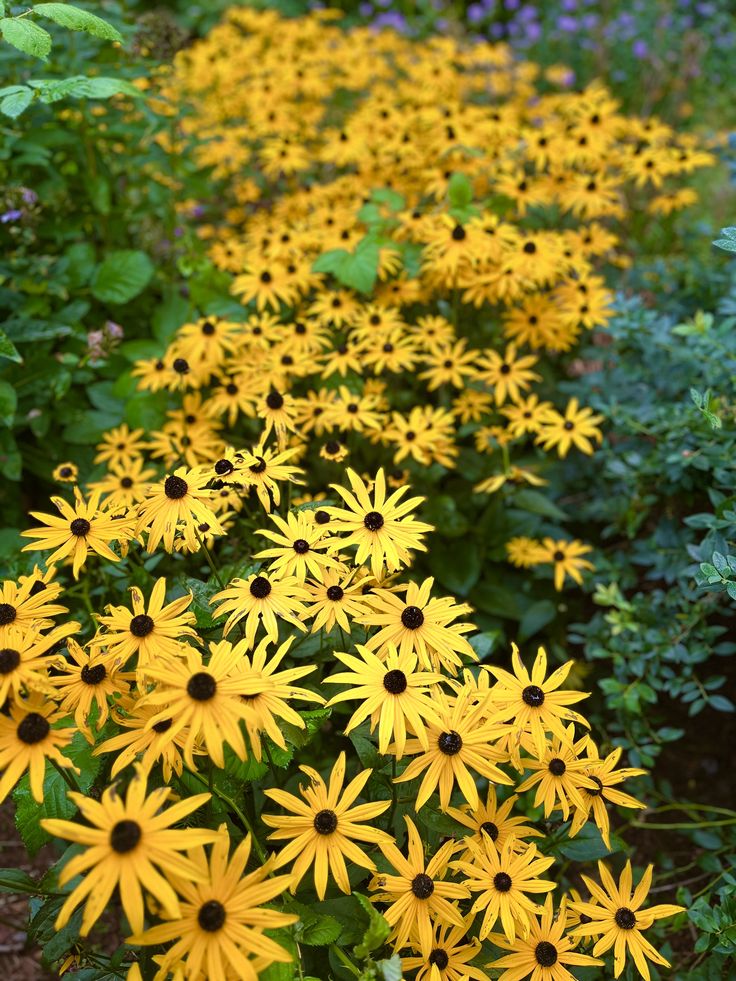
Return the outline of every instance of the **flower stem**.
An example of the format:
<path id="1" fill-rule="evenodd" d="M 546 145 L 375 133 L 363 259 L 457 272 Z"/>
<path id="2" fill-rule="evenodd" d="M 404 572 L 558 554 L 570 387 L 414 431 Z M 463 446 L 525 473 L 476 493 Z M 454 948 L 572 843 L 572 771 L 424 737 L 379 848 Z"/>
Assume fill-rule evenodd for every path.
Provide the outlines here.
<path id="1" fill-rule="evenodd" d="M 217 568 L 209 549 L 200 535 L 199 530 L 195 527 L 194 529 L 196 537 L 205 555 L 208 564 L 220 587 L 224 590 L 226 587 Z"/>
<path id="2" fill-rule="evenodd" d="M 55 768 L 72 791 L 82 794 L 82 790 L 73 774 L 66 768 L 62 767 L 57 761 L 50 757 L 49 756 L 50 761 Z"/>
<path id="3" fill-rule="evenodd" d="M 359 977 L 361 972 L 356 967 L 338 946 L 331 944 L 330 949 L 341 962 L 354 976 Z"/>

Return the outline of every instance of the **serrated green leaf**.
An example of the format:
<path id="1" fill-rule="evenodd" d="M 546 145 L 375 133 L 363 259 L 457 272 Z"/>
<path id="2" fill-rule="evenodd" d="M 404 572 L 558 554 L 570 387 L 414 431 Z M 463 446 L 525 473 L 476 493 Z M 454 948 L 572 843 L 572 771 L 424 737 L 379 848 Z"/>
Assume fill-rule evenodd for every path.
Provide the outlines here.
<path id="1" fill-rule="evenodd" d="M 0 356 L 12 361 L 20 363 L 24 360 L 22 357 L 13 343 L 12 343 L 3 330 L 0 330 Z"/>
<path id="2" fill-rule="evenodd" d="M 14 869 L 0 869 L 0 892 L 21 893 L 32 894 L 37 895 L 43 891 L 33 879 L 20 869 Z"/>
<path id="3" fill-rule="evenodd" d="M 82 31 L 102 39 L 121 42 L 123 40 L 122 36 L 114 27 L 98 16 L 65 3 L 52 3 L 37 3 L 33 9 L 35 13 L 45 17 L 62 26 L 74 31 Z"/>
<path id="4" fill-rule="evenodd" d="M 92 280 L 91 289 L 93 296 L 102 302 L 114 304 L 124 304 L 135 298 L 146 288 L 154 274 L 154 267 L 150 259 L 144 252 L 136 250 L 120 250 L 109 253 L 96 271 Z"/>
<path id="5" fill-rule="evenodd" d="M 52 42 L 51 35 L 32 21 L 26 18 L 10 18 L 2 17 L 0 21 L 0 32 L 5 40 L 15 48 L 27 54 L 46 60 L 51 50 Z"/>
<path id="6" fill-rule="evenodd" d="M 383 945 L 390 934 L 390 926 L 383 916 L 375 907 L 368 898 L 358 893 L 354 893 L 363 910 L 368 916 L 369 921 L 368 926 L 363 935 L 361 942 L 353 948 L 354 955 L 361 960 L 368 957 L 370 953 Z"/>
<path id="7" fill-rule="evenodd" d="M 527 489 L 523 489 L 516 492 L 513 496 L 513 506 L 544 517 L 548 517 L 555 520 L 562 521 L 567 519 L 566 513 L 559 508 L 543 494 L 538 491 Z"/>
<path id="8" fill-rule="evenodd" d="M 11 118 L 16 118 L 22 114 L 28 107 L 33 100 L 33 92 L 30 88 L 22 87 L 17 91 L 5 96 L 0 101 L 0 113 Z"/>

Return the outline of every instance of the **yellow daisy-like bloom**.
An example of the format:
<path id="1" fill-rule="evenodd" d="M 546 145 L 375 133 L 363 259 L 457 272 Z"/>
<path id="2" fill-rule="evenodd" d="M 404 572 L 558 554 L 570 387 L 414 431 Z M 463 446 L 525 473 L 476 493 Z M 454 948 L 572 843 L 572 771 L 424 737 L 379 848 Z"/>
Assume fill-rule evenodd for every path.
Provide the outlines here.
<path id="1" fill-rule="evenodd" d="M 246 874 L 251 848 L 251 835 L 246 836 L 228 860 L 230 841 L 225 825 L 221 825 L 208 862 L 204 847 L 190 848 L 187 855 L 200 874 L 197 881 L 169 872 L 167 877 L 180 896 L 180 913 L 175 918 L 164 912 L 164 922 L 128 939 L 128 944 L 159 945 L 174 942 L 159 960 L 160 967 L 154 981 L 163 981 L 173 969 L 183 969 L 187 978 L 206 978 L 210 981 L 226 981 L 234 976 L 245 981 L 257 981 L 259 973 L 251 956 L 258 956 L 260 969 L 273 962 L 290 963 L 291 955 L 263 932 L 268 929 L 276 929 L 290 925 L 298 919 L 296 915 L 262 907 L 282 893 L 289 883 L 290 876 L 269 876 L 273 868 L 272 861 Z"/>
<path id="2" fill-rule="evenodd" d="M 293 698 L 319 705 L 324 704 L 324 699 L 313 691 L 295 686 L 294 682 L 315 670 L 315 665 L 304 665 L 280 671 L 275 671 L 288 652 L 294 639 L 290 636 L 268 660 L 267 655 L 270 642 L 268 638 L 264 638 L 250 657 L 246 652 L 250 646 L 246 639 L 233 646 L 224 640 L 211 649 L 232 649 L 232 657 L 236 660 L 245 712 L 244 719 L 250 744 L 256 759 L 260 761 L 262 757 L 261 733 L 266 733 L 276 745 L 285 750 L 286 743 L 276 720 L 280 719 L 300 729 L 305 729 L 305 721 L 287 702 Z"/>
<path id="3" fill-rule="evenodd" d="M 512 780 L 494 764 L 507 760 L 507 755 L 494 747 L 493 743 L 505 727 L 487 721 L 488 708 L 484 702 L 474 705 L 476 693 L 463 689 L 451 706 L 447 697 L 435 689 L 432 693 L 435 706 L 434 719 L 427 719 L 429 750 L 423 747 L 420 740 L 408 740 L 406 747 L 407 754 L 419 754 L 395 781 L 399 783 L 414 779 L 426 770 L 425 774 L 416 796 L 415 810 L 419 811 L 435 790 L 439 789 L 440 809 L 447 810 L 453 790 L 456 784 L 471 807 L 478 807 L 479 800 L 474 771 L 497 784 L 513 784 Z"/>
<path id="4" fill-rule="evenodd" d="M 281 498 L 280 482 L 303 483 L 297 477 L 303 471 L 286 463 L 300 452 L 298 447 L 278 451 L 261 445 L 252 450 L 256 461 L 248 466 L 243 474 L 243 480 L 247 487 L 254 487 L 263 508 L 270 513 L 274 506 L 279 506 Z"/>
<path id="5" fill-rule="evenodd" d="M 541 544 L 538 540 L 523 536 L 518 536 L 511 539 L 506 543 L 505 547 L 508 559 L 511 564 L 519 568 L 530 568 L 537 564 L 540 564 Z"/>
<path id="6" fill-rule="evenodd" d="M 98 452 L 94 459 L 95 463 L 105 462 L 109 468 L 116 467 L 124 469 L 141 456 L 146 447 L 145 433 L 143 429 L 130 430 L 126 423 L 103 434 L 102 441 L 97 447 Z"/>
<path id="7" fill-rule="evenodd" d="M 115 520 L 107 513 L 100 509 L 100 492 L 93 492 L 86 502 L 78 487 L 74 487 L 75 502 L 73 506 L 62 498 L 52 496 L 51 500 L 60 513 L 61 517 L 39 512 L 30 512 L 33 517 L 45 523 L 46 527 L 29 529 L 21 532 L 21 536 L 39 539 L 24 546 L 22 550 L 56 549 L 46 560 L 47 566 L 71 555 L 74 579 L 78 578 L 80 569 L 84 564 L 90 549 L 110 561 L 117 562 L 121 559 L 108 547 L 111 541 L 125 541 L 131 537 L 130 523 L 125 520 Z"/>
<path id="8" fill-rule="evenodd" d="M 505 720 L 513 720 L 513 725 L 531 734 L 535 752 L 542 758 L 546 747 L 546 732 L 551 731 L 560 738 L 566 737 L 563 721 L 574 721 L 590 729 L 589 723 L 578 713 L 567 707 L 588 697 L 587 693 L 558 690 L 567 676 L 573 664 L 571 659 L 546 678 L 547 656 L 543 647 L 539 648 L 530 676 L 522 662 L 518 648 L 514 643 L 512 647 L 512 661 L 514 673 L 490 666 L 490 670 L 499 682 L 492 690 L 491 699 Z"/>
<path id="9" fill-rule="evenodd" d="M 584 760 L 584 773 L 595 784 L 595 788 L 581 788 L 582 804 L 575 807 L 569 832 L 570 837 L 574 837 L 586 823 L 592 807 L 594 820 L 608 849 L 611 850 L 610 837 L 610 824 L 605 801 L 627 808 L 642 809 L 646 806 L 630 795 L 616 789 L 616 785 L 631 777 L 647 774 L 645 770 L 637 768 L 627 768 L 615 769 L 622 754 L 622 747 L 617 747 L 604 760 L 600 760 L 597 747 L 589 737 L 586 741 L 587 760 Z"/>
<path id="10" fill-rule="evenodd" d="M 467 899 L 470 894 L 466 885 L 442 880 L 457 844 L 452 840 L 445 842 L 429 862 L 425 862 L 424 846 L 416 826 L 409 817 L 405 816 L 408 833 L 408 856 L 404 856 L 393 842 L 378 843 L 382 852 L 395 871 L 395 874 L 377 873 L 370 882 L 370 889 L 378 892 L 370 898 L 375 902 L 390 903 L 383 915 L 392 928 L 389 940 L 393 938 L 395 950 L 399 950 L 407 945 L 410 934 L 417 937 L 421 951 L 430 950 L 433 936 L 433 921 L 464 928 L 465 924 L 457 907 L 451 900 Z"/>
<path id="11" fill-rule="evenodd" d="M 492 349 L 485 349 L 476 361 L 478 368 L 474 376 L 493 389 L 496 404 L 501 405 L 509 399 L 517 403 L 521 397 L 521 391 L 529 388 L 532 381 L 540 381 L 542 377 L 530 369 L 539 361 L 535 355 L 517 356 L 516 345 L 509 344 L 503 356 Z"/>
<path id="12" fill-rule="evenodd" d="M 49 564 L 44 572 L 36 564 L 31 574 L 19 576 L 17 584 L 11 580 L 5 580 L 0 588 L 0 629 L 11 624 L 36 627 L 43 630 L 48 624 L 46 619 L 61 613 L 67 613 L 68 609 L 55 603 L 64 590 L 61 584 L 53 581 L 57 574 L 57 568 Z"/>
<path id="13" fill-rule="evenodd" d="M 526 818 L 510 816 L 518 796 L 514 794 L 498 805 L 495 787 L 490 785 L 485 803 L 481 802 L 474 808 L 465 803 L 458 808 L 449 807 L 446 812 L 454 820 L 471 830 L 473 834 L 464 838 L 465 842 L 471 840 L 481 845 L 486 835 L 493 842 L 497 850 L 501 851 L 509 837 L 513 837 L 522 850 L 526 845 L 525 839 L 531 837 L 543 837 L 543 833 L 525 824 Z M 473 859 L 468 847 L 460 857 L 468 861 Z"/>
<path id="14" fill-rule="evenodd" d="M 79 471 L 77 466 L 72 462 L 67 461 L 58 465 L 52 472 L 52 476 L 53 480 L 63 483 L 76 483 Z"/>
<path id="15" fill-rule="evenodd" d="M 74 716 L 75 722 L 89 743 L 94 743 L 94 736 L 89 730 L 88 719 L 96 706 L 97 712 L 95 727 L 99 732 L 109 717 L 109 699 L 127 694 L 129 681 L 134 675 L 120 673 L 121 660 L 112 653 L 88 653 L 73 639 L 69 638 L 66 643 L 71 661 L 60 661 L 58 665 L 65 673 L 52 676 L 50 680 L 61 696 L 60 709 Z"/>
<path id="16" fill-rule="evenodd" d="M 162 481 L 151 486 L 149 493 L 138 509 L 138 518 L 135 531 L 136 536 L 148 530 L 147 552 L 152 553 L 162 540 L 166 551 L 172 552 L 174 548 L 174 539 L 178 531 L 182 533 L 187 544 L 193 552 L 197 550 L 197 529 L 200 524 L 205 524 L 211 532 L 220 535 L 225 533 L 208 502 L 215 492 L 204 487 L 211 479 L 205 468 L 188 469 L 182 466 Z"/>
<path id="17" fill-rule="evenodd" d="M 603 421 L 603 416 L 595 414 L 589 407 L 579 408 L 578 399 L 573 397 L 568 404 L 564 416 L 553 409 L 548 410 L 544 419 L 540 420 L 539 434 L 536 441 L 545 451 L 556 447 L 559 456 L 564 459 L 572 446 L 589 455 L 594 451 L 593 441 L 602 442 L 602 434 L 597 425 Z"/>
<path id="18" fill-rule="evenodd" d="M 421 951 L 418 938 L 410 938 L 413 948 L 420 950 L 421 956 L 401 957 L 402 968 L 406 971 L 417 971 L 414 981 L 489 981 L 486 973 L 467 962 L 474 960 L 481 948 L 481 944 L 474 939 L 462 944 L 470 926 L 470 919 L 466 918 L 463 926 L 440 924 L 434 926 L 430 951 Z"/>
<path id="19" fill-rule="evenodd" d="M 524 758 L 523 763 L 524 769 L 534 771 L 516 788 L 520 794 L 536 786 L 537 790 L 534 802 L 535 807 L 543 805 L 545 817 L 549 816 L 556 807 L 561 810 L 563 819 L 567 820 L 570 813 L 570 806 L 583 807 L 582 788 L 595 791 L 596 786 L 584 773 L 584 762 L 579 758 L 587 741 L 587 735 L 574 743 L 574 725 L 569 725 L 566 730 L 564 737 L 554 737 L 551 743 L 547 744 L 544 755 L 537 759 Z"/>
<path id="20" fill-rule="evenodd" d="M 75 732 L 74 728 L 52 728 L 52 724 L 61 719 L 65 713 L 60 712 L 54 702 L 45 700 L 41 694 L 34 693 L 26 698 L 19 698 L 9 704 L 10 716 L 0 713 L 0 803 L 12 791 L 23 774 L 28 770 L 31 792 L 36 802 L 43 803 L 44 778 L 47 758 L 59 766 L 80 773 L 79 769 L 59 751 L 69 744 Z"/>
<path id="21" fill-rule="evenodd" d="M 387 498 L 384 469 L 380 469 L 376 476 L 372 500 L 364 481 L 352 470 L 348 468 L 347 473 L 353 493 L 337 484 L 330 485 L 345 501 L 347 508 L 325 506 L 332 519 L 331 529 L 334 534 L 345 533 L 347 537 L 334 540 L 330 548 L 334 551 L 357 545 L 355 565 L 363 565 L 369 558 L 374 576 L 380 580 L 384 565 L 391 571 L 396 571 L 410 562 L 410 549 L 427 550 L 421 539 L 433 527 L 408 516 L 423 500 L 420 496 L 401 501 L 409 487 L 400 487 Z"/>
<path id="22" fill-rule="evenodd" d="M 158 706 L 148 704 L 141 704 L 141 700 L 123 699 L 120 708 L 112 710 L 116 723 L 124 730 L 99 744 L 95 749 L 93 755 L 115 754 L 111 768 L 111 778 L 115 777 L 137 759 L 144 773 L 148 774 L 154 765 L 160 762 L 164 781 L 169 784 L 173 773 L 180 777 L 183 771 L 183 761 L 181 753 L 188 739 L 188 731 L 186 727 L 178 732 L 172 741 L 165 736 L 173 723 L 173 718 L 161 718 Z M 193 752 L 200 755 L 205 752 L 196 745 Z"/>
<path id="23" fill-rule="evenodd" d="M 564 897 L 555 916 L 551 895 L 546 898 L 542 913 L 529 918 L 529 935 L 519 936 L 510 941 L 504 934 L 491 934 L 489 938 L 494 945 L 511 952 L 488 964 L 489 969 L 504 969 L 497 981 L 520 981 L 530 975 L 533 981 L 574 981 L 574 976 L 567 970 L 567 966 L 591 966 L 602 965 L 603 961 L 575 951 L 576 941 L 570 940 L 570 935 L 565 933 L 567 920 L 566 901 Z"/>
<path id="24" fill-rule="evenodd" d="M 210 794 L 193 795 L 165 810 L 160 810 L 171 792 L 171 788 L 156 788 L 147 795 L 146 775 L 138 767 L 123 800 L 114 786 L 105 790 L 100 802 L 71 791 L 68 796 L 78 808 L 87 825 L 56 819 L 42 819 L 41 825 L 49 834 L 85 846 L 85 850 L 68 861 L 60 873 L 59 882 L 62 886 L 84 872 L 88 873 L 66 899 L 57 917 L 55 925 L 57 930 L 66 925 L 75 909 L 86 900 L 80 934 L 85 937 L 105 910 L 116 885 L 128 920 L 135 933 L 142 933 L 145 915 L 143 889 L 151 893 L 170 917 L 179 917 L 180 909 L 176 893 L 161 873 L 172 873 L 200 883 L 204 877 L 202 870 L 181 854 L 185 849 L 214 842 L 218 836 L 216 832 L 189 827 L 181 830 L 172 829 L 172 825 L 182 820 L 209 800 Z"/>
<path id="25" fill-rule="evenodd" d="M 579 585 L 583 583 L 581 570 L 591 570 L 595 568 L 592 562 L 581 557 L 593 551 L 591 547 L 579 541 L 555 540 L 546 536 L 540 543 L 535 564 L 551 563 L 554 567 L 554 584 L 557 591 L 562 590 L 564 584 L 565 576 L 568 575 Z"/>
<path id="26" fill-rule="evenodd" d="M 355 582 L 355 570 L 346 572 L 339 568 L 331 569 L 322 570 L 319 581 L 309 580 L 307 584 L 311 599 L 305 618 L 310 620 L 313 616 L 312 634 L 323 628 L 328 632 L 337 624 L 346 634 L 351 634 L 351 621 L 360 619 L 368 611 L 362 591 L 363 583 L 360 579 Z"/>
<path id="27" fill-rule="evenodd" d="M 101 480 L 89 484 L 90 490 L 99 491 L 103 496 L 103 505 L 106 510 L 117 511 L 124 511 L 134 507 L 146 498 L 152 478 L 156 477 L 156 470 L 152 468 L 146 468 L 142 458 L 130 461 L 124 468 L 117 464 L 112 465 L 108 474 Z"/>
<path id="28" fill-rule="evenodd" d="M 215 617 L 230 613 L 224 628 L 224 635 L 228 634 L 236 624 L 245 618 L 245 637 L 250 648 L 254 645 L 256 633 L 261 625 L 265 629 L 267 638 L 275 642 L 279 635 L 278 619 L 282 619 L 306 632 L 306 627 L 300 622 L 306 612 L 303 601 L 309 598 L 309 594 L 304 585 L 292 576 L 279 577 L 264 573 L 250 575 L 246 580 L 234 578 L 227 588 L 213 595 L 210 605 L 222 601 L 213 613 Z"/>
<path id="29" fill-rule="evenodd" d="M 632 889 L 632 862 L 627 861 L 617 884 L 603 862 L 599 861 L 598 868 L 602 886 L 584 875 L 582 877 L 594 901 L 570 903 L 574 911 L 589 918 L 589 922 L 579 924 L 570 931 L 571 936 L 599 936 L 592 951 L 595 957 L 614 947 L 614 977 L 618 978 L 624 969 L 627 953 L 630 953 L 641 976 L 649 981 L 650 975 L 647 959 L 661 966 L 670 967 L 669 963 L 643 935 L 641 931 L 648 929 L 656 920 L 684 912 L 684 907 L 664 904 L 642 909 L 651 885 L 653 866 L 648 866 L 636 888 Z"/>
<path id="30" fill-rule="evenodd" d="M 468 838 L 467 843 L 472 859 L 453 861 L 452 866 L 467 875 L 465 882 L 471 892 L 480 892 L 471 909 L 472 914 L 485 911 L 478 935 L 481 940 L 487 937 L 499 918 L 506 937 L 512 943 L 519 931 L 523 936 L 528 933 L 537 905 L 526 895 L 548 892 L 555 888 L 555 882 L 538 878 L 554 863 L 554 857 L 539 856 L 535 845 L 530 844 L 522 850 L 510 835 L 500 853 L 488 835 L 483 835 L 482 844 Z"/>
<path id="31" fill-rule="evenodd" d="M 325 679 L 325 683 L 344 684 L 350 687 L 331 698 L 327 705 L 333 705 L 347 700 L 362 699 L 363 703 L 353 714 L 345 729 L 346 735 L 370 716 L 370 733 L 379 728 L 379 752 L 384 755 L 388 752 L 390 739 L 394 739 L 393 752 L 398 760 L 403 756 L 406 744 L 407 723 L 425 751 L 429 746 L 428 737 L 423 720 L 437 712 L 435 704 L 426 697 L 430 687 L 442 681 L 442 674 L 417 669 L 417 656 L 409 651 L 399 653 L 394 645 L 389 644 L 384 658 L 380 658 L 366 646 L 356 644 L 357 655 L 335 651 L 333 655 L 352 670 L 340 672 Z"/>
<path id="32" fill-rule="evenodd" d="M 73 622 L 58 627 L 43 636 L 35 629 L 13 625 L 5 628 L 0 633 L 0 640 L 3 646 L 0 650 L 0 706 L 5 704 L 6 700 L 18 696 L 22 690 L 33 691 L 42 691 L 48 694 L 53 694 L 53 689 L 47 677 L 48 669 L 55 657 L 45 652 L 80 628 L 79 623 Z"/>
<path id="33" fill-rule="evenodd" d="M 163 734 L 163 742 L 170 742 L 184 729 L 189 730 L 182 750 L 188 768 L 196 770 L 192 752 L 196 742 L 201 739 L 212 762 L 221 769 L 224 765 L 223 743 L 227 743 L 242 761 L 248 756 L 240 724 L 246 717 L 247 711 L 241 696 L 258 693 L 257 684 L 246 681 L 239 670 L 238 655 L 228 643 L 210 644 L 211 657 L 206 665 L 200 653 L 190 648 L 186 650 L 186 658 L 157 660 L 146 666 L 144 673 L 146 677 L 158 683 L 156 688 L 143 697 L 142 704 L 159 706 L 159 711 L 148 720 L 147 727 L 154 729 L 159 722 L 171 722 Z"/>
<path id="34" fill-rule="evenodd" d="M 375 611 L 363 618 L 362 622 L 369 626 L 381 626 L 380 630 L 366 640 L 367 649 L 379 651 L 389 644 L 394 644 L 402 653 L 415 652 L 423 668 L 431 670 L 445 669 L 454 675 L 463 663 L 463 656 L 477 661 L 477 655 L 463 635 L 475 629 L 472 623 L 451 624 L 453 620 L 470 612 L 470 607 L 465 604 L 457 604 L 451 597 L 430 599 L 434 578 L 427 578 L 420 587 L 415 581 L 408 584 L 404 600 L 391 590 L 376 588 L 366 595 L 365 600 Z"/>
<path id="35" fill-rule="evenodd" d="M 283 445 L 287 432 L 296 432 L 295 418 L 297 409 L 295 401 L 290 395 L 282 393 L 273 388 L 265 395 L 257 407 L 258 416 L 264 420 L 263 440 L 265 441 L 273 428 L 280 446 Z"/>
<path id="36" fill-rule="evenodd" d="M 310 778 L 310 786 L 300 788 L 301 799 L 282 790 L 270 789 L 264 791 L 265 795 L 293 814 L 288 816 L 262 815 L 263 822 L 276 830 L 269 835 L 269 840 L 291 840 L 278 855 L 274 867 L 279 868 L 293 861 L 291 891 L 295 892 L 306 872 L 313 864 L 315 888 L 320 899 L 324 899 L 330 872 L 341 892 L 349 894 L 351 890 L 345 859 L 371 871 L 375 871 L 375 864 L 354 841 L 384 844 L 390 841 L 389 835 L 362 822 L 374 820 L 390 806 L 391 801 L 380 801 L 352 806 L 373 772 L 370 768 L 363 770 L 343 789 L 346 767 L 345 752 L 339 756 L 331 772 L 328 786 L 317 771 L 305 765 L 299 769 Z"/>
<path id="37" fill-rule="evenodd" d="M 270 520 L 278 527 L 280 533 L 269 529 L 256 531 L 257 534 L 274 542 L 277 547 L 271 547 L 255 554 L 254 559 L 272 559 L 269 568 L 273 574 L 280 577 L 292 576 L 303 584 L 308 574 L 320 579 L 325 569 L 336 565 L 336 561 L 323 553 L 327 543 L 325 537 L 325 528 L 312 520 L 303 512 L 289 512 L 285 519 L 276 514 L 270 514 Z"/>
<path id="38" fill-rule="evenodd" d="M 124 663 L 137 654 L 137 667 L 143 667 L 159 658 L 175 657 L 182 652 L 182 640 L 187 637 L 197 638 L 197 631 L 193 627 L 196 617 L 188 608 L 193 600 L 191 593 L 164 605 L 166 594 L 166 579 L 162 577 L 155 583 L 147 605 L 138 587 L 130 587 L 132 612 L 125 606 L 107 606 L 107 616 L 98 615 L 97 619 L 106 629 L 96 635 L 90 643 L 94 647 L 104 647 Z"/>
<path id="39" fill-rule="evenodd" d="M 493 475 L 473 486 L 474 493 L 495 493 L 508 482 L 517 483 L 527 483 L 533 486 L 543 486 L 548 482 L 530 471 L 521 468 L 512 464 L 508 468 L 505 472 Z"/>

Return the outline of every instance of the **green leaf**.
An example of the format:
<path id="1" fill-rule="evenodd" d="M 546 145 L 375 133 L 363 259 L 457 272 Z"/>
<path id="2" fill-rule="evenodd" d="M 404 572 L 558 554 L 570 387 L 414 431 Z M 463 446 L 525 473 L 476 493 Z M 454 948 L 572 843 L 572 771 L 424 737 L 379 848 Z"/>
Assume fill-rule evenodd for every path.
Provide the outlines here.
<path id="1" fill-rule="evenodd" d="M 567 859 L 580 862 L 587 862 L 602 858 L 609 854 L 609 850 L 603 841 L 599 829 L 590 822 L 584 826 L 576 837 L 565 841 L 559 846 L 559 852 Z"/>
<path id="2" fill-rule="evenodd" d="M 403 972 L 401 959 L 398 954 L 394 954 L 390 959 L 384 959 L 376 962 L 376 967 L 379 972 L 379 977 L 384 981 L 402 981 L 404 976 Z"/>
<path id="3" fill-rule="evenodd" d="M 0 892 L 38 894 L 43 891 L 33 879 L 20 869 L 0 869 Z"/>
<path id="4" fill-rule="evenodd" d="M 289 911 L 299 916 L 299 922 L 294 926 L 296 943 L 302 943 L 308 946 L 323 946 L 328 945 L 336 941 L 342 932 L 342 927 L 339 921 L 332 916 L 321 914 L 307 906 L 300 903 L 289 903 Z"/>
<path id="5" fill-rule="evenodd" d="M 376 280 L 380 255 L 380 247 L 378 243 L 366 237 L 360 241 L 352 253 L 342 249 L 331 250 L 318 257 L 313 266 L 314 272 L 331 272 L 340 283 L 364 293 L 370 293 L 374 286 Z"/>
<path id="6" fill-rule="evenodd" d="M 478 581 L 482 570 L 482 560 L 480 548 L 475 541 L 464 541 L 461 549 L 456 543 L 436 540 L 430 552 L 429 557 L 430 570 L 440 583 L 451 592 L 465 598 Z"/>
<path id="7" fill-rule="evenodd" d="M 152 319 L 152 329 L 154 337 L 164 345 L 169 343 L 178 329 L 188 321 L 192 315 L 192 309 L 189 301 L 173 290 L 165 291 L 165 300 L 156 310 Z M 162 352 L 160 347 L 157 353 Z"/>
<path id="8" fill-rule="evenodd" d="M 519 641 L 525 641 L 541 630 L 557 616 L 557 607 L 555 603 L 549 600 L 540 600 L 530 605 L 522 615 L 519 627 Z"/>
<path id="9" fill-rule="evenodd" d="M 0 18 L 0 31 L 7 42 L 24 53 L 46 60 L 51 50 L 52 39 L 49 33 L 27 18 Z"/>
<path id="10" fill-rule="evenodd" d="M 121 250 L 109 253 L 96 271 L 92 281 L 91 290 L 93 295 L 102 302 L 114 304 L 124 304 L 135 298 L 146 288 L 154 274 L 154 267 L 150 259 L 144 252 L 135 250 Z"/>
<path id="11" fill-rule="evenodd" d="M 15 439 L 10 431 L 0 431 L 0 474 L 8 480 L 19 481 L 22 473 L 22 456 L 17 446 Z"/>
<path id="12" fill-rule="evenodd" d="M 102 39 L 121 42 L 123 40 L 122 36 L 114 27 L 98 16 L 65 3 L 40 3 L 33 7 L 34 12 L 43 16 L 62 26 L 75 31 L 82 31 Z"/>
<path id="13" fill-rule="evenodd" d="M 523 489 L 516 492 L 513 496 L 513 506 L 517 507 L 534 514 L 560 521 L 568 519 L 566 513 L 559 508 L 543 494 L 537 491 L 527 489 Z"/>
<path id="14" fill-rule="evenodd" d="M 23 359 L 13 343 L 12 343 L 3 330 L 0 330 L 0 356 L 15 362 L 22 363 Z"/>
<path id="15" fill-rule="evenodd" d="M 456 172 L 452 174 L 448 184 L 448 196 L 450 203 L 453 208 L 462 209 L 467 208 L 471 203 L 473 199 L 473 188 L 469 179 L 465 174 Z"/>
<path id="16" fill-rule="evenodd" d="M 19 87 L 17 91 L 4 96 L 0 101 L 0 113 L 12 118 L 16 118 L 21 115 L 33 100 L 33 91 L 27 87 Z"/>
<path id="17" fill-rule="evenodd" d="M 0 425 L 9 426 L 12 424 L 17 406 L 17 395 L 13 386 L 8 381 L 0 381 Z"/>
<path id="18" fill-rule="evenodd" d="M 358 893 L 354 893 L 364 912 L 368 915 L 369 923 L 360 943 L 353 948 L 354 955 L 360 959 L 368 957 L 370 953 L 383 945 L 388 937 L 391 928 L 385 919 L 368 898 Z"/>

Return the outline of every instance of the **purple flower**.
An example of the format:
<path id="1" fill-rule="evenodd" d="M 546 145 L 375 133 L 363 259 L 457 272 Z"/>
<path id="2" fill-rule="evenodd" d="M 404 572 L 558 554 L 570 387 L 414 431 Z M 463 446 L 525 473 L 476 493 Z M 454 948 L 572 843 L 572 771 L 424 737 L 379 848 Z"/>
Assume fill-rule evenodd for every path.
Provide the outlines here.
<path id="1" fill-rule="evenodd" d="M 486 11 L 482 5 L 482 4 L 476 2 L 469 5 L 467 12 L 469 22 L 475 24 L 483 20 L 487 15 Z"/>
<path id="2" fill-rule="evenodd" d="M 647 56 L 649 49 L 646 41 L 642 39 L 636 39 L 632 46 L 632 51 L 635 57 L 642 59 Z"/>
<path id="3" fill-rule="evenodd" d="M 572 33 L 576 32 L 578 28 L 578 20 L 574 17 L 566 15 L 561 15 L 557 20 L 557 27 L 560 31 Z"/>
<path id="4" fill-rule="evenodd" d="M 385 28 L 390 28 L 402 33 L 405 32 L 408 26 L 405 18 L 403 14 L 397 11 L 387 11 L 378 15 L 373 22 L 373 26 L 378 29 Z"/>
<path id="5" fill-rule="evenodd" d="M 563 11 L 567 12 L 571 12 L 577 9 L 577 0 L 562 0 L 561 7 Z"/>
<path id="6" fill-rule="evenodd" d="M 4 224 L 14 222 L 22 218 L 24 212 L 20 209 L 11 209 L 1 215 L 0 216 L 0 223 Z"/>
<path id="7" fill-rule="evenodd" d="M 36 203 L 38 199 L 38 194 L 31 189 L 27 188 L 23 188 L 21 194 L 22 199 L 24 203 L 28 205 L 32 205 Z"/>
<path id="8" fill-rule="evenodd" d="M 366 2 L 362 2 L 359 6 L 359 12 L 362 17 L 370 17 L 373 12 L 373 8 L 371 4 Z"/>

